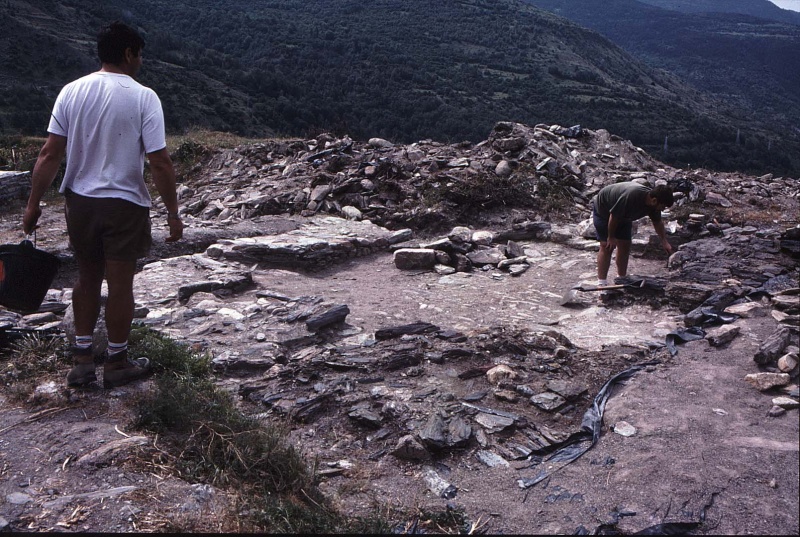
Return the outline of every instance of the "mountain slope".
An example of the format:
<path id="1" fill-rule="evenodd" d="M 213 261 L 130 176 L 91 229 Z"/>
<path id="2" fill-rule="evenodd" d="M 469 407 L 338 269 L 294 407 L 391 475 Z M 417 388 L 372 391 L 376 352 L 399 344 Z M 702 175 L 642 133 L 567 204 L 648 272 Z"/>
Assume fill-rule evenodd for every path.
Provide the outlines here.
<path id="1" fill-rule="evenodd" d="M 528 0 L 529 2 L 601 33 L 625 49 L 655 67 L 667 69 L 701 89 L 729 101 L 733 99 L 758 113 L 774 116 L 769 119 L 777 122 L 784 118 L 800 128 L 800 27 L 770 23 L 744 16 L 724 14 L 708 15 L 686 14 L 658 9 L 633 0 L 608 0 L 601 6 L 590 0 Z"/>
<path id="2" fill-rule="evenodd" d="M 633 0 L 607 0 L 600 4 L 591 0 L 527 0 L 532 4 L 567 18 L 581 25 L 599 32 L 653 67 L 667 69 L 701 90 L 716 96 L 718 100 L 737 106 L 741 110 L 750 110 L 750 123 L 770 123 L 784 130 L 787 136 L 796 138 L 800 128 L 800 27 L 772 22 L 743 15 L 726 13 L 704 14 L 669 11 L 648 4 L 669 2 L 640 2 Z"/>
<path id="3" fill-rule="evenodd" d="M 177 131 L 196 125 L 251 135 L 305 135 L 328 129 L 361 138 L 379 136 L 402 142 L 431 138 L 443 141 L 482 140 L 498 120 L 574 124 L 607 129 L 653 151 L 660 151 L 665 137 L 670 136 L 670 156 L 711 166 L 792 169 L 792 161 L 763 158 L 771 135 L 763 129 L 750 128 L 747 140 L 753 142 L 731 158 L 731 148 L 738 128 L 746 127 L 748 119 L 735 117 L 671 75 L 652 70 L 595 33 L 516 0 L 406 0 L 358 0 L 202 1 L 44 0 L 35 3 L 12 0 L 0 5 L 0 27 L 16 28 L 19 39 L 2 39 L 4 63 L 0 70 L 0 90 L 13 97 L 0 102 L 0 130 L 43 132 L 51 102 L 62 84 L 87 72 L 86 65 L 93 63 L 92 36 L 101 23 L 119 17 L 141 27 L 148 42 L 141 79 L 161 95 L 170 128 Z M 35 84 L 37 99 L 31 99 L 30 84 Z"/>
<path id="4" fill-rule="evenodd" d="M 800 25 L 800 13 L 780 8 L 768 0 L 639 0 L 640 2 L 660 7 L 665 9 L 687 13 L 733 13 L 745 15 L 786 23 Z"/>

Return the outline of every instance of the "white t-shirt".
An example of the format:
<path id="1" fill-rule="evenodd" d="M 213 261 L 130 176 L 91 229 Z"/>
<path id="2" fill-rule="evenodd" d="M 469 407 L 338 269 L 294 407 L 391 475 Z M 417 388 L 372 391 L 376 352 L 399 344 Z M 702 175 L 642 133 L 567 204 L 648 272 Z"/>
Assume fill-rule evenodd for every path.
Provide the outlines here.
<path id="1" fill-rule="evenodd" d="M 96 71 L 65 86 L 57 97 L 47 132 L 67 138 L 67 162 L 65 175 L 60 190 L 62 194 L 67 188 L 80 195 L 99 198 L 121 198 L 141 206 L 150 207 L 151 199 L 143 178 L 145 154 L 166 148 L 163 112 L 159 98 L 154 91 L 140 84 L 127 75 Z"/>

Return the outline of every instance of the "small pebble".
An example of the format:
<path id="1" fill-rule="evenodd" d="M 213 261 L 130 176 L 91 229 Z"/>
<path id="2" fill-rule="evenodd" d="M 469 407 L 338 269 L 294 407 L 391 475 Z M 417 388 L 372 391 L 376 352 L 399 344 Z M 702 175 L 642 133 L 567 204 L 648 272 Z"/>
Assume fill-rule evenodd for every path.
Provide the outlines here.
<path id="1" fill-rule="evenodd" d="M 623 436 L 628 437 L 633 436 L 636 432 L 636 428 L 624 421 L 620 421 L 615 424 L 614 428 L 614 432 Z"/>
<path id="2" fill-rule="evenodd" d="M 768 415 L 771 417 L 777 417 L 782 415 L 786 413 L 786 410 L 779 406 L 775 405 L 769 410 Z"/>

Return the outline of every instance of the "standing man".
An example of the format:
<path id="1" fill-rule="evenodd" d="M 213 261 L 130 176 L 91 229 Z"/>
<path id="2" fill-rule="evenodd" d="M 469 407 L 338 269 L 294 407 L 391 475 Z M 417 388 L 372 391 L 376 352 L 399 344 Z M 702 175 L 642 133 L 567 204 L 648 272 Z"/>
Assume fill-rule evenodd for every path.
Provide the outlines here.
<path id="1" fill-rule="evenodd" d="M 635 182 L 623 182 L 606 186 L 600 190 L 593 200 L 593 221 L 600 244 L 600 249 L 597 256 L 598 286 L 608 285 L 607 279 L 612 253 L 616 249 L 616 264 L 618 277 L 626 277 L 632 238 L 632 222 L 648 215 L 667 255 L 672 253 L 672 247 L 666 238 L 664 225 L 661 219 L 661 212 L 664 208 L 673 206 L 674 201 L 673 192 L 669 187 L 662 185 L 651 188 Z"/>
<path id="2" fill-rule="evenodd" d="M 96 41 L 102 69 L 64 86 L 56 101 L 48 128 L 49 135 L 39 155 L 32 174 L 32 190 L 22 219 L 25 234 L 33 231 L 41 214 L 39 202 L 52 183 L 65 155 L 68 163 L 60 190 L 65 196 L 65 214 L 69 238 L 78 266 L 78 278 L 73 290 L 76 342 L 70 349 L 74 364 L 67 376 L 67 386 L 80 387 L 96 381 L 95 362 L 92 352 L 93 335 L 101 305 L 101 287 L 104 277 L 109 284 L 105 318 L 108 334 L 108 347 L 104 357 L 104 388 L 125 384 L 149 374 L 150 364 L 146 358 L 128 359 L 127 344 L 134 312 L 133 281 L 137 260 L 147 254 L 151 245 L 149 210 L 151 199 L 143 177 L 145 154 L 149 161 L 153 182 L 168 210 L 169 243 L 182 239 L 183 225 L 178 213 L 175 173 L 166 146 L 163 112 L 156 93 L 138 83 L 133 78 L 142 65 L 143 39 L 133 28 L 115 21 L 101 30 Z"/>

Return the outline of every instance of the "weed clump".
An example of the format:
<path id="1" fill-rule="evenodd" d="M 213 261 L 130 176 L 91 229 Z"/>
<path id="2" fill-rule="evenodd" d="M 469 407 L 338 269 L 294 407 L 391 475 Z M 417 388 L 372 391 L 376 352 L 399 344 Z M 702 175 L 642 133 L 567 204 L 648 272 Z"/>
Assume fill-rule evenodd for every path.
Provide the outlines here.
<path id="1" fill-rule="evenodd" d="M 287 439 L 287 430 L 279 426 L 267 425 L 242 413 L 229 393 L 216 386 L 211 375 L 210 359 L 206 356 L 198 356 L 187 347 L 146 328 L 136 328 L 131 335 L 132 356 L 149 356 L 157 376 L 155 389 L 138 399 L 133 427 L 156 433 L 170 448 L 153 454 L 154 464 L 162 468 L 169 468 L 186 481 L 210 484 L 236 492 L 240 503 L 236 508 L 238 525 L 252 531 L 275 531 L 283 533 L 313 533 L 343 531 L 357 527 L 362 521 L 347 521 L 327 505 L 314 480 L 315 468 Z"/>
<path id="2" fill-rule="evenodd" d="M 58 371 L 60 367 L 67 363 L 65 356 L 66 342 L 62 337 L 54 337 L 50 335 L 42 335 L 34 333 L 24 335 L 10 344 L 12 358 L 8 365 L 8 371 L 17 380 L 26 380 L 35 378 L 44 373 L 53 373 Z"/>
<path id="3" fill-rule="evenodd" d="M 181 344 L 162 334 L 143 326 L 135 326 L 131 331 L 129 338 L 129 353 L 132 358 L 145 357 L 150 358 L 155 374 L 162 374 L 169 373 L 180 376 L 185 376 L 195 379 L 204 379 L 211 376 L 211 357 L 207 354 L 199 354 L 192 351 L 187 345 Z"/>
<path id="4" fill-rule="evenodd" d="M 44 376 L 50 376 L 59 371 L 69 362 L 66 356 L 66 340 L 58 334 L 33 332 L 24 335 L 10 342 L 6 351 L 1 356 L 9 360 L 2 365 L 2 380 L 7 388 L 10 399 L 17 401 L 28 401 L 35 390 L 37 382 Z"/>

